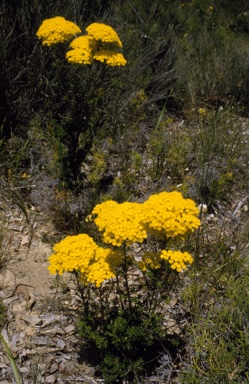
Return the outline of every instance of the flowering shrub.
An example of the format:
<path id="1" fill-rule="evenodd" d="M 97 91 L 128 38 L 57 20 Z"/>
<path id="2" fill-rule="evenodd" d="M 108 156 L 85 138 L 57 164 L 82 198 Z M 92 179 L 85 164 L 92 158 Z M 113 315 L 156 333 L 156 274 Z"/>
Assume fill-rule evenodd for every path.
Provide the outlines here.
<path id="1" fill-rule="evenodd" d="M 77 37 L 71 42 L 70 46 L 71 50 L 65 54 L 69 63 L 84 64 L 92 64 L 94 60 L 102 62 L 110 66 L 122 66 L 126 64 L 126 61 L 122 53 L 116 51 L 116 49 L 122 48 L 122 43 L 114 29 L 106 24 L 100 23 L 93 23 L 86 28 L 87 35 Z M 69 40 L 74 36 L 81 32 L 80 28 L 72 22 L 66 20 L 62 17 L 55 17 L 50 19 L 44 20 L 37 33 L 38 38 L 42 39 L 42 44 L 50 46 L 54 44 L 61 43 Z"/>
<path id="2" fill-rule="evenodd" d="M 101 362 L 101 367 L 106 383 L 113 383 L 120 382 L 120 377 L 133 380 L 137 373 L 143 371 L 147 362 L 154 360 L 154 352 L 153 348 L 157 348 L 159 339 L 162 346 L 165 341 L 168 346 L 170 342 L 167 336 L 164 317 L 162 313 L 163 303 L 170 289 L 170 276 L 176 272 L 181 272 L 194 260 L 189 253 L 178 250 L 168 249 L 169 239 L 172 246 L 194 231 L 201 224 L 197 217 L 199 212 L 194 202 L 189 199 L 184 199 L 179 192 L 163 192 L 150 196 L 144 203 L 130 202 L 118 203 L 114 201 L 107 201 L 96 205 L 86 220 L 95 223 L 102 237 L 103 244 L 99 247 L 89 235 L 68 236 L 54 247 L 54 252 L 49 259 L 50 263 L 49 270 L 52 274 L 57 273 L 61 274 L 66 271 L 74 272 L 78 283 L 84 307 L 84 311 L 79 323 L 79 333 L 88 342 L 92 349 L 94 345 Z M 130 278 L 129 272 L 136 270 L 140 280 L 141 288 L 136 288 Z M 134 253 L 134 243 L 140 243 L 140 254 Z"/>

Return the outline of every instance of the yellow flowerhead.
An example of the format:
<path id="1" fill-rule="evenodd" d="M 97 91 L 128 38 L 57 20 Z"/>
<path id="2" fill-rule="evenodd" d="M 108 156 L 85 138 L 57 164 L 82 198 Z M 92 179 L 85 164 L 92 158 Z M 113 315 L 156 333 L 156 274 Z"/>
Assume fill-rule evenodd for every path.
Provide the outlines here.
<path id="1" fill-rule="evenodd" d="M 198 110 L 199 114 L 204 115 L 206 114 L 206 109 L 202 108 L 199 108 Z"/>
<path id="2" fill-rule="evenodd" d="M 66 20 L 62 17 L 58 16 L 56 17 L 44 20 L 37 32 L 38 38 L 42 39 L 42 44 L 49 46 L 53 44 L 62 43 L 68 40 L 81 31 L 77 25 L 72 22 Z"/>
<path id="3" fill-rule="evenodd" d="M 72 272 L 76 271 L 79 273 L 81 281 L 85 284 L 93 283 L 98 287 L 105 281 L 115 276 L 115 268 L 123 261 L 123 255 L 121 251 L 115 251 L 111 249 L 99 247 L 92 238 L 85 234 L 81 234 L 76 236 L 68 236 L 53 247 L 54 253 L 49 258 L 50 264 L 48 268 L 51 274 L 62 274 L 65 272 Z"/>
<path id="4" fill-rule="evenodd" d="M 150 196 L 148 200 L 143 203 L 143 222 L 148 231 L 159 233 L 164 233 L 168 238 L 177 236 L 183 238 L 200 226 L 200 221 L 198 218 L 199 211 L 194 202 L 190 199 L 184 199 L 180 192 L 161 192 L 161 193 Z"/>
<path id="5" fill-rule="evenodd" d="M 120 246 L 126 242 L 129 244 L 135 242 L 141 242 L 148 236 L 141 222 L 142 204 L 137 203 L 125 202 L 121 204 L 114 201 L 106 201 L 106 202 L 99 204 L 93 209 L 92 214 L 97 216 L 94 220 L 95 224 L 99 227 L 99 229 L 103 234 L 103 239 L 106 243 L 111 244 L 115 246 Z"/>
<path id="6" fill-rule="evenodd" d="M 98 61 L 100 61 L 107 64 L 107 65 L 114 66 L 121 66 L 126 65 L 127 62 L 122 54 L 114 51 L 108 50 L 99 50 L 101 51 L 97 51 L 94 55 L 94 59 Z"/>
<path id="7" fill-rule="evenodd" d="M 101 23 L 93 23 L 87 27 L 86 30 L 90 36 L 91 36 L 97 41 L 99 40 L 104 43 L 111 43 L 116 45 L 121 48 L 122 47 L 122 43 L 117 34 L 113 28 L 105 24 Z"/>
<path id="8" fill-rule="evenodd" d="M 74 48 L 68 52 L 67 51 L 66 57 L 68 61 L 72 63 L 85 64 L 92 64 L 93 60 L 93 53 L 96 47 L 96 41 L 90 36 L 80 36 L 73 40 L 69 47 Z"/>
<path id="9" fill-rule="evenodd" d="M 187 265 L 193 263 L 193 259 L 191 255 L 189 253 L 185 252 L 175 251 L 171 250 L 165 251 L 167 250 L 163 250 L 160 257 L 163 259 L 167 260 L 169 263 L 171 268 L 177 270 L 175 271 L 180 272 L 187 268 Z"/>

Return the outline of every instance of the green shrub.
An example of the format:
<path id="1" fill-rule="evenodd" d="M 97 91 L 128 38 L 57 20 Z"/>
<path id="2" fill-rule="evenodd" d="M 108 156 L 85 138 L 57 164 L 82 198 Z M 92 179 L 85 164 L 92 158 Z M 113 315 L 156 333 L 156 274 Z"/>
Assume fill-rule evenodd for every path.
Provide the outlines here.
<path id="1" fill-rule="evenodd" d="M 66 271 L 73 273 L 78 284 L 78 290 L 81 295 L 83 308 L 79 318 L 79 335 L 95 357 L 100 366 L 101 373 L 107 383 L 121 382 L 125 378 L 137 382 L 140 375 L 151 374 L 158 362 L 159 356 L 167 343 L 167 349 L 176 342 L 174 337 L 168 335 L 168 326 L 165 320 L 165 306 L 176 277 L 175 271 L 182 272 L 193 260 L 189 253 L 174 250 L 177 245 L 182 246 L 182 242 L 200 225 L 197 208 L 192 200 L 183 198 L 179 192 L 163 192 L 152 196 L 143 203 L 133 203 L 127 202 L 120 204 L 112 200 L 96 205 L 87 221 L 94 221 L 99 230 L 98 241 L 102 246 L 97 245 L 92 238 L 86 234 L 67 237 L 54 246 L 54 252 L 49 259 L 50 263 L 49 270 L 52 274 L 62 274 Z M 136 256 L 138 247 L 140 255 Z"/>

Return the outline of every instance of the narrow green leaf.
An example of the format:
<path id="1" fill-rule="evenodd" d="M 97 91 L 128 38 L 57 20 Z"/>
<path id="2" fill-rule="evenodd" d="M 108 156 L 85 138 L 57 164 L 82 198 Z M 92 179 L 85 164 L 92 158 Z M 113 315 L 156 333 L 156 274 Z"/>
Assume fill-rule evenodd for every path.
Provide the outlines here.
<path id="1" fill-rule="evenodd" d="M 14 358 L 9 347 L 8 346 L 3 336 L 0 333 L 0 341 L 1 341 L 4 348 L 4 350 L 10 362 L 14 375 L 16 383 L 17 384 L 22 384 L 22 379 L 17 366 Z"/>

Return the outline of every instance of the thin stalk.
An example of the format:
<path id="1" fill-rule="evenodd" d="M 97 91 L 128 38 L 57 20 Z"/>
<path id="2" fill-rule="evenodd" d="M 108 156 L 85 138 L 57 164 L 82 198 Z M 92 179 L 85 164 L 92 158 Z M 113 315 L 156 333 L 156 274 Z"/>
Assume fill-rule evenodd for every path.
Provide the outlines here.
<path id="1" fill-rule="evenodd" d="M 126 290 L 128 301 L 128 302 L 130 313 L 132 312 L 132 308 L 130 292 L 128 280 L 128 271 L 127 258 L 126 245 L 125 242 L 123 247 L 124 249 L 124 264 L 123 268 L 124 280 Z"/>
<path id="2" fill-rule="evenodd" d="M 5 352 L 10 362 L 13 372 L 15 378 L 16 384 L 22 384 L 22 379 L 17 366 L 14 358 L 9 347 L 4 338 L 0 333 L 0 340 L 3 346 Z"/>
<path id="3" fill-rule="evenodd" d="M 121 292 L 121 290 L 119 282 L 118 274 L 116 271 L 116 280 L 117 288 L 117 292 Z M 124 310 L 124 306 L 123 302 L 121 298 L 121 296 L 119 293 L 118 295 L 120 302 L 120 303 L 122 310 Z"/>
<path id="4" fill-rule="evenodd" d="M 101 317 L 102 321 L 105 321 L 105 317 L 104 304 L 103 306 L 104 301 L 102 291 L 100 286 L 98 289 L 97 287 L 97 289 L 99 293 L 100 303 L 100 307 Z"/>
<path id="5" fill-rule="evenodd" d="M 79 280 L 79 277 L 77 272 L 75 270 L 73 273 L 75 277 L 78 289 L 79 292 L 83 303 L 84 311 L 84 313 L 87 317 L 89 313 L 89 300 L 86 300 L 85 293 L 85 287 L 83 287 Z"/>
<path id="6" fill-rule="evenodd" d="M 157 306 L 155 305 L 156 299 L 156 294 L 155 296 L 156 288 L 154 282 L 154 275 L 150 280 L 152 283 L 150 286 L 149 281 L 147 274 L 146 276 L 146 271 L 144 272 L 143 270 L 143 276 L 147 290 L 148 300 L 147 298 L 148 305 L 148 309 L 149 313 Z M 153 308 L 152 307 L 153 305 Z"/>

